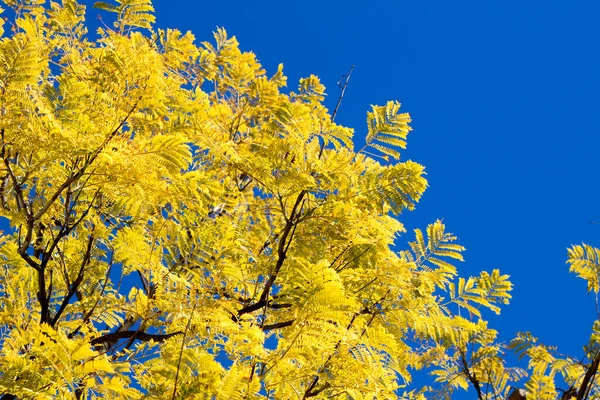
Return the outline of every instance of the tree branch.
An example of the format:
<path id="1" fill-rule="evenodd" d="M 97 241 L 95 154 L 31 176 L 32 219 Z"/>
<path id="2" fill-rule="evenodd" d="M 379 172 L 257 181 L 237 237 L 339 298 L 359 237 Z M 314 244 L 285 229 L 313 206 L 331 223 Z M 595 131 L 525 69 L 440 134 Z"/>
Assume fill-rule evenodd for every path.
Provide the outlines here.
<path id="1" fill-rule="evenodd" d="M 168 339 L 174 336 L 183 334 L 183 332 L 179 331 L 167 334 L 150 334 L 143 332 L 138 331 L 126 330 L 127 331 L 122 331 L 111 333 L 106 334 L 97 338 L 92 339 L 90 342 L 93 345 L 97 345 L 118 340 L 127 338 L 130 339 L 136 339 L 142 341 L 148 341 L 152 340 L 156 342 L 163 342 Z"/>
<path id="2" fill-rule="evenodd" d="M 308 391 L 306 391 L 304 396 L 303 399 L 314 397 L 318 395 L 325 390 L 331 387 L 331 384 L 327 382 L 320 388 L 316 390 L 313 390 L 316 385 L 316 379 L 313 386 L 312 383 Z"/>
<path id="3" fill-rule="evenodd" d="M 104 294 L 106 287 L 109 281 L 110 272 L 111 272 L 113 264 L 113 258 L 114 252 L 111 252 L 110 260 L 102 287 L 99 295 L 94 304 L 85 314 L 79 326 L 74 330 L 67 335 L 69 339 L 73 338 L 81 329 L 84 325 L 88 323 L 90 319 L 100 300 Z"/>
<path id="4" fill-rule="evenodd" d="M 88 156 L 86 158 L 84 165 L 64 182 L 50 198 L 46 203 L 35 215 L 32 219 L 37 220 L 43 216 L 62 193 L 62 192 L 83 175 L 89 167 L 95 160 L 100 153 L 108 144 L 125 124 L 137 107 L 138 104 L 142 97 L 140 96 L 126 115 L 116 128 L 109 134 L 98 148 Z"/>
<path id="5" fill-rule="evenodd" d="M 316 396 L 317 395 L 331 386 L 327 381 L 323 387 L 317 391 L 313 391 L 319 381 L 319 376 L 315 375 L 311 383 L 305 392 L 303 399 Z M 322 372 L 326 368 L 332 360 L 334 355 L 338 350 L 342 341 L 341 342 L 341 338 L 337 343 L 335 347 L 333 352 L 329 355 L 323 366 L 319 368 Z M 361 311 L 354 313 L 354 314 L 346 329 L 348 332 L 352 326 L 358 315 L 369 314 L 368 309 L 362 309 Z M 377 312 L 371 312 L 372 316 L 368 322 L 365 326 L 360 336 L 362 337 L 370 325 L 378 314 Z M 390 288 L 373 306 L 380 305 L 385 299 L 390 292 Z"/>
<path id="6" fill-rule="evenodd" d="M 331 117 L 332 122 L 334 121 L 340 106 L 345 94 L 345 91 L 349 83 L 350 78 L 354 68 L 354 64 L 353 64 L 348 74 L 342 76 L 342 80 L 345 76 L 345 82 L 342 87 L 338 81 L 338 85 L 341 87 L 341 92 L 338 101 L 334 110 L 332 114 L 332 119 Z M 321 143 L 318 159 L 321 159 L 322 155 L 325 145 L 325 140 L 323 140 L 322 145 Z"/>
<path id="7" fill-rule="evenodd" d="M 475 389 L 479 400 L 483 400 L 483 396 L 481 388 L 480 383 L 476 378 L 475 376 L 471 374 L 464 352 L 461 351 L 463 350 L 459 350 L 461 354 L 461 360 L 463 368 L 463 372 L 464 372 L 467 378 L 471 383 Z"/>
<path id="8" fill-rule="evenodd" d="M 276 329 L 278 329 L 290 326 L 296 321 L 294 320 L 289 320 L 287 321 L 281 322 L 273 324 L 268 325 L 264 325 L 261 329 L 264 331 L 268 331 Z"/>
<path id="9" fill-rule="evenodd" d="M 579 389 L 577 393 L 577 400 L 582 400 L 587 397 L 588 387 L 592 379 L 596 374 L 598 370 L 600 363 L 600 350 L 594 358 L 592 363 L 586 372 L 582 381 Z"/>
<path id="10" fill-rule="evenodd" d="M 244 314 L 253 312 L 266 306 L 268 297 L 271 289 L 282 266 L 287 256 L 287 252 L 293 238 L 292 230 L 295 226 L 297 222 L 296 220 L 299 214 L 298 209 L 308 191 L 302 190 L 298 196 L 291 212 L 290 217 L 287 221 L 278 244 L 278 258 L 275 267 L 263 289 L 258 301 L 243 308 L 238 311 L 238 317 Z"/>
<path id="11" fill-rule="evenodd" d="M 77 276 L 74 282 L 70 286 L 67 293 L 64 298 L 58 311 L 57 311 L 50 324 L 53 328 L 55 326 L 65 309 L 73 295 L 76 293 L 80 285 L 83 280 L 85 268 L 89 262 L 91 258 L 91 252 L 94 240 L 94 236 L 90 234 L 88 241 L 85 253 Z"/>

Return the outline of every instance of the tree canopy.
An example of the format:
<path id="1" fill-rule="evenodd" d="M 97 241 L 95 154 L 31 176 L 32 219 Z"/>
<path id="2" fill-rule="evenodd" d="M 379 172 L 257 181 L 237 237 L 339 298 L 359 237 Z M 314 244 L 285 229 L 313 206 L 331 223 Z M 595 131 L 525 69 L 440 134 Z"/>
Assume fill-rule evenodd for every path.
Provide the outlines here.
<path id="1" fill-rule="evenodd" d="M 335 123 L 335 113 L 324 107 L 325 88 L 315 75 L 300 80 L 296 90 L 288 91 L 282 65 L 269 76 L 253 53 L 241 51 L 235 38 L 218 28 L 213 41 L 196 44 L 193 34 L 155 28 L 151 0 L 125 0 L 95 5 L 113 15 L 112 24 L 88 33 L 84 7 L 73 0 L 47 4 L 42 0 L 7 0 L 9 24 L 4 23 L 0 45 L 0 210 L 7 227 L 0 240 L 0 392 L 6 399 L 103 398 L 291 399 L 326 398 L 370 399 L 450 397 L 454 389 L 472 387 L 480 398 L 504 398 L 527 371 L 504 366 L 503 348 L 481 313 L 486 309 L 497 313 L 510 299 L 511 282 L 497 270 L 460 278 L 455 265 L 464 249 L 439 220 L 415 232 L 407 248 L 399 249 L 398 237 L 405 232 L 400 214 L 414 208 L 427 186 L 423 165 L 399 159 L 410 129 L 410 118 L 394 100 L 366 112 L 365 147 L 354 149 L 354 130 Z M 595 325 L 588 353 L 589 363 L 559 356 L 524 332 L 510 345 L 531 359 L 525 387 L 530 398 L 557 398 L 553 377 L 561 372 L 571 387 L 590 396 L 599 361 L 598 349 L 600 325 Z M 570 249 L 571 269 L 588 280 L 590 289 L 598 293 L 598 250 L 586 245 Z M 411 388 L 411 374 L 423 368 L 432 374 L 432 387 Z"/>

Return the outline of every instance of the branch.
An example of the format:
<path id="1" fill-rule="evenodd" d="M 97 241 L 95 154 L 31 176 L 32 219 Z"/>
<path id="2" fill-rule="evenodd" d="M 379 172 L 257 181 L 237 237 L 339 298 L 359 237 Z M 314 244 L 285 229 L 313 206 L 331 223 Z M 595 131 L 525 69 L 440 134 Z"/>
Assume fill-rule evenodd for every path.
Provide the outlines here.
<path id="1" fill-rule="evenodd" d="M 3 161 L 7 170 L 11 180 L 15 189 L 15 195 L 17 202 L 17 204 L 19 211 L 24 208 L 25 212 L 27 221 L 34 219 L 30 207 L 28 207 L 28 203 L 26 202 L 22 191 L 21 184 L 19 184 L 15 175 L 10 166 L 8 159 L 4 158 Z"/>
<path id="2" fill-rule="evenodd" d="M 40 210 L 35 215 L 32 219 L 37 220 L 43 216 L 62 193 L 62 192 L 83 175 L 87 169 L 95 160 L 100 153 L 108 144 L 125 124 L 137 107 L 138 104 L 142 97 L 141 95 L 136 101 L 125 117 L 113 131 L 108 135 L 100 146 L 92 153 L 87 157 L 83 166 L 66 180 L 57 190 Z"/>
<path id="3" fill-rule="evenodd" d="M 270 276 L 257 302 L 243 308 L 238 311 L 238 316 L 258 310 L 266 306 L 268 296 L 278 274 L 287 256 L 287 252 L 293 238 L 293 229 L 297 223 L 296 219 L 298 216 L 298 208 L 304 197 L 308 192 L 304 190 L 300 192 L 300 193 L 292 209 L 290 217 L 287 221 L 281 236 L 278 246 L 278 258 L 273 272 Z"/>
<path id="4" fill-rule="evenodd" d="M 330 383 L 326 382 L 322 387 L 317 390 L 313 391 L 314 387 L 312 384 L 311 386 L 307 392 L 305 392 L 305 394 L 303 398 L 304 399 L 317 396 L 318 395 L 325 390 L 331 387 Z M 314 382 L 315 386 L 316 384 L 316 379 Z"/>
<path id="5" fill-rule="evenodd" d="M 369 251 L 373 246 L 372 244 L 369 244 L 367 248 L 362 252 L 361 253 L 350 260 L 344 263 L 341 267 L 336 269 L 336 272 L 340 272 L 344 269 L 351 263 L 355 261 L 361 257 Z"/>
<path id="6" fill-rule="evenodd" d="M 113 263 L 113 258 L 114 252 L 111 252 L 111 256 L 104 281 L 99 295 L 94 304 L 86 313 L 83 318 L 82 321 L 78 327 L 70 333 L 68 334 L 68 338 L 71 339 L 79 332 L 84 325 L 88 323 L 94 311 L 103 295 L 104 295 L 105 289 L 109 280 L 110 273 L 112 269 Z"/>
<path id="7" fill-rule="evenodd" d="M 319 376 L 315 375 L 311 383 L 305 392 L 303 399 L 316 396 L 317 395 L 331 386 L 327 381 L 324 386 L 318 390 L 313 391 L 319 381 Z M 325 370 L 328 366 L 341 345 L 342 340 L 340 339 L 337 343 L 335 347 L 333 352 L 329 355 L 323 366 L 319 368 L 321 371 Z M 369 309 L 364 309 L 356 313 L 355 312 L 346 329 L 348 331 L 350 330 L 357 316 L 364 314 L 369 314 Z M 376 315 L 378 315 L 377 312 L 372 312 L 372 316 L 368 322 L 365 326 L 359 338 L 361 338 L 365 333 L 367 329 L 373 321 Z M 375 305 L 380 305 L 385 299 L 390 292 L 391 288 L 379 300 Z"/>
<path id="8" fill-rule="evenodd" d="M 27 233 L 26 231 L 24 242 L 21 242 L 20 227 L 19 228 L 18 253 L 27 263 L 29 265 L 38 272 L 42 271 L 42 266 L 35 261 L 30 256 L 27 251 L 31 243 L 32 238 L 33 234 L 34 224 L 33 220 L 29 220 L 31 221 L 27 221 Z"/>
<path id="9" fill-rule="evenodd" d="M 331 117 L 332 122 L 334 121 L 342 101 L 352 73 L 354 68 L 354 65 L 352 65 L 350 70 L 348 74 L 342 76 L 342 80 L 345 76 L 346 80 L 342 87 L 338 81 L 338 84 L 341 88 L 341 93 L 335 108 L 332 114 L 332 119 Z M 324 139 L 321 145 L 318 157 L 318 159 L 321 159 L 322 155 L 325 145 L 325 141 Z"/>
<path id="10" fill-rule="evenodd" d="M 341 251 L 334 259 L 330 264 L 329 267 L 332 268 L 335 264 L 346 252 L 352 248 L 351 243 L 353 242 L 350 242 L 350 245 Z"/>
<path id="11" fill-rule="evenodd" d="M 342 87 L 341 93 L 335 108 L 332 114 L 332 121 L 335 120 L 337 113 L 343 99 L 345 92 L 346 89 L 349 83 L 350 78 L 354 68 L 354 64 L 353 64 L 348 74 L 343 76 L 342 75 L 342 80 L 345 76 L 346 79 L 343 86 Z M 339 81 L 338 84 L 339 86 Z"/>
<path id="12" fill-rule="evenodd" d="M 291 303 L 279 303 L 273 304 L 269 302 L 266 306 L 269 308 L 276 309 L 280 309 L 293 307 Z"/>
<path id="13" fill-rule="evenodd" d="M 54 250 L 58 245 L 60 241 L 77 227 L 83 220 L 88 214 L 91 209 L 96 198 L 100 191 L 99 188 L 94 195 L 87 209 L 83 212 L 79 218 L 70 225 L 69 224 L 70 214 L 72 210 L 65 212 L 65 220 L 58 234 L 54 239 L 47 249 L 43 254 L 41 269 L 45 269 L 52 256 Z"/>
<path id="14" fill-rule="evenodd" d="M 587 370 L 577 394 L 577 400 L 582 400 L 587 397 L 587 392 L 589 391 L 588 386 L 593 378 L 597 372 L 600 364 L 600 351 L 599 351 L 590 366 Z"/>
<path id="15" fill-rule="evenodd" d="M 174 336 L 183 334 L 183 332 L 179 331 L 167 334 L 150 334 L 143 332 L 127 330 L 128 331 L 123 331 L 111 333 L 92 339 L 90 343 L 93 345 L 97 345 L 118 340 L 127 338 L 130 339 L 136 339 L 142 341 L 148 341 L 152 340 L 156 342 L 163 342 L 168 339 Z"/>
<path id="16" fill-rule="evenodd" d="M 55 326 L 65 309 L 73 295 L 76 293 L 80 285 L 83 280 L 85 267 L 89 262 L 91 258 L 91 253 L 92 247 L 94 240 L 94 236 L 90 234 L 88 242 L 85 253 L 77 276 L 74 282 L 70 286 L 67 295 L 64 297 L 60 307 L 53 318 L 50 324 L 53 328 Z"/>
<path id="17" fill-rule="evenodd" d="M 198 300 L 197 301 L 197 297 L 192 310 L 192 311 L 186 325 L 185 331 L 183 333 L 183 337 L 180 348 L 176 374 L 174 384 L 173 394 L 172 399 L 175 400 L 177 392 L 177 387 L 181 364 L 183 351 L 185 346 L 185 339 L 191 324 L 191 321 L 196 308 Z"/>
<path id="18" fill-rule="evenodd" d="M 288 320 L 290 321 L 286 321 L 268 325 L 266 325 L 261 328 L 263 331 L 267 331 L 282 328 L 287 327 L 292 325 L 295 321 L 296 320 Z"/>
<path id="19" fill-rule="evenodd" d="M 460 350 L 459 350 L 461 354 L 461 360 L 463 368 L 463 371 L 468 379 L 472 384 L 474 387 L 477 393 L 478 397 L 479 400 L 483 400 L 483 396 L 481 388 L 480 383 L 476 378 L 474 375 L 472 375 L 469 369 L 466 358 L 465 353 Z"/>
<path id="20" fill-rule="evenodd" d="M 40 267 L 37 271 L 38 273 L 38 287 L 37 298 L 40 305 L 40 323 L 47 323 L 49 319 L 49 300 L 46 294 L 46 289 L 45 270 Z"/>
<path id="21" fill-rule="evenodd" d="M 39 273 L 41 270 L 41 266 L 34 261 L 27 253 L 27 250 L 30 246 L 33 235 L 34 224 L 35 220 L 30 209 L 25 201 L 21 186 L 18 182 L 7 158 L 3 158 L 4 165 L 7 169 L 9 177 L 12 182 L 15 189 L 15 195 L 19 211 L 24 210 L 27 224 L 27 231 L 25 235 L 25 240 L 21 243 L 19 239 L 18 253 L 27 263 Z M 0 132 L 2 139 L 4 136 L 4 128 Z"/>

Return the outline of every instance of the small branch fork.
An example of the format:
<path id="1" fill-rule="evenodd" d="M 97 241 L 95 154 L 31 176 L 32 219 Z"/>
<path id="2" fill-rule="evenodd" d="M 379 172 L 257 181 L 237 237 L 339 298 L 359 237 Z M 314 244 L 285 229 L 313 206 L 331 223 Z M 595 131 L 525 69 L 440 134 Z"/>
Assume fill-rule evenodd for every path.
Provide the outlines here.
<path id="1" fill-rule="evenodd" d="M 245 307 L 239 310 L 235 318 L 236 322 L 242 315 L 256 311 L 267 306 L 271 289 L 280 271 L 287 256 L 288 251 L 294 236 L 295 228 L 301 216 L 301 211 L 303 202 L 308 191 L 304 190 L 299 193 L 290 215 L 287 219 L 279 240 L 277 252 L 277 260 L 275 266 L 266 283 L 259 298 L 256 302 Z"/>
<path id="2" fill-rule="evenodd" d="M 467 361 L 465 353 L 463 351 L 459 350 L 460 351 L 462 367 L 465 374 L 467 378 L 473 386 L 477 394 L 479 400 L 483 400 L 483 395 L 480 383 L 474 374 L 472 374 Z"/>
<path id="3" fill-rule="evenodd" d="M 197 306 L 198 300 L 196 299 L 189 318 L 186 325 L 185 330 L 182 334 L 183 334 L 182 342 L 180 348 L 178 360 L 176 373 L 174 382 L 174 386 L 173 390 L 172 399 L 175 400 L 177 393 L 177 389 L 180 371 L 183 352 L 185 347 L 185 342 L 191 323 L 193 316 Z"/>

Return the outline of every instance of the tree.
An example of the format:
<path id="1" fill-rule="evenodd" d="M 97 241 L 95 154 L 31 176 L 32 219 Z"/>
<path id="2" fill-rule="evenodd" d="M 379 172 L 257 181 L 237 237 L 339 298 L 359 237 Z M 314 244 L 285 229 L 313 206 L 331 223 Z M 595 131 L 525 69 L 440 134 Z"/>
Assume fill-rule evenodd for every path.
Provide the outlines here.
<path id="1" fill-rule="evenodd" d="M 412 210 L 426 188 L 423 166 L 411 161 L 398 161 L 409 131 L 410 117 L 393 101 L 368 111 L 365 147 L 354 150 L 352 129 L 338 125 L 323 104 L 326 89 L 314 75 L 300 81 L 297 91 L 286 92 L 282 66 L 269 78 L 252 53 L 241 52 L 236 41 L 219 28 L 212 43 L 195 44 L 193 34 L 154 28 L 151 0 L 117 0 L 117 4 L 97 3 L 98 7 L 115 14 L 114 27 L 99 28 L 95 40 L 87 34 L 83 6 L 71 0 L 45 6 L 42 0 L 7 0 L 12 23 L 0 43 L 1 214 L 9 226 L 1 238 L 0 307 L 0 392 L 7 398 L 270 398 L 285 399 L 332 398 L 423 398 L 423 390 L 401 394 L 413 370 L 436 365 L 439 380 L 454 367 L 450 387 L 482 386 L 480 365 L 467 360 L 485 353 L 489 368 L 504 368 L 493 341 L 495 333 L 480 316 L 482 307 L 499 313 L 498 306 L 508 302 L 511 283 L 497 271 L 460 279 L 452 262 L 462 260 L 462 248 L 439 220 L 416 233 L 407 250 L 396 251 L 393 245 L 404 227 L 398 218 L 403 210 Z M 507 381 L 517 377 L 507 369 L 497 389 L 508 394 Z M 473 356 L 465 350 L 472 342 L 481 347 Z"/>
<path id="2" fill-rule="evenodd" d="M 526 383 L 528 398 L 551 399 L 596 399 L 600 397 L 600 385 L 597 378 L 600 361 L 600 309 L 598 309 L 598 295 L 600 291 L 600 249 L 584 244 L 572 246 L 568 251 L 568 262 L 571 271 L 587 281 L 588 292 L 594 292 L 596 298 L 597 318 L 593 325 L 589 341 L 583 347 L 583 356 L 579 358 L 564 355 L 558 352 L 556 348 L 538 343 L 537 339 L 527 332 L 519 334 L 508 346 L 522 357 L 526 356 L 529 360 L 528 367 L 531 371 L 529 379 Z M 557 380 L 565 385 L 564 388 L 557 388 Z"/>
<path id="3" fill-rule="evenodd" d="M 494 343 L 493 338 L 475 335 L 470 340 L 455 347 L 453 357 L 443 359 L 440 371 L 433 371 L 449 384 L 445 387 L 451 390 L 466 378 L 480 400 L 487 399 L 503 399 L 514 400 L 537 399 L 545 400 L 590 399 L 600 399 L 600 385 L 597 379 L 600 362 L 600 310 L 597 306 L 597 319 L 593 324 L 591 336 L 587 344 L 583 346 L 583 356 L 579 358 L 562 354 L 554 347 L 542 344 L 529 332 L 518 333 L 516 338 L 507 345 L 503 343 Z M 571 247 L 568 251 L 568 262 L 571 271 L 587 281 L 588 292 L 593 291 L 596 296 L 596 305 L 598 305 L 598 295 L 600 291 L 600 249 L 584 244 Z M 528 361 L 526 369 L 504 367 L 503 352 L 508 349 L 514 351 L 520 359 L 525 357 Z M 523 379 L 524 388 L 513 387 L 507 397 L 507 381 L 517 382 Z M 569 329 L 562 326 L 557 329 Z"/>

